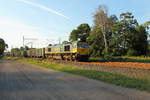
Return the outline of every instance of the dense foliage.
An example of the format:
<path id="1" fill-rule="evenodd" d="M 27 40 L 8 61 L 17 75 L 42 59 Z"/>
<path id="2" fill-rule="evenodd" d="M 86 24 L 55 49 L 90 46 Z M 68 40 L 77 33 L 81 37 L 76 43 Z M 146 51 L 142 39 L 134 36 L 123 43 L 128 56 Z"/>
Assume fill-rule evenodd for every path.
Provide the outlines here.
<path id="1" fill-rule="evenodd" d="M 6 45 L 4 40 L 0 38 L 0 57 L 3 55 L 4 51 L 7 46 L 8 45 Z"/>
<path id="2" fill-rule="evenodd" d="M 78 41 L 76 40 L 84 41 L 85 42 L 87 37 L 88 37 L 91 29 L 89 25 L 87 24 L 82 24 L 78 26 L 77 29 L 72 30 L 72 32 L 70 34 L 69 40 L 72 41 Z"/>
<path id="3" fill-rule="evenodd" d="M 107 44 L 109 51 L 108 49 L 107 53 L 102 53 L 104 54 L 110 54 L 114 56 L 120 56 L 124 55 L 135 56 L 146 55 L 148 51 L 148 33 L 145 27 L 139 24 L 132 14 L 133 13 L 126 12 L 128 13 L 124 13 L 120 14 L 120 19 L 119 19 L 115 17 L 114 16 L 115 20 L 112 20 L 114 19 L 108 17 L 109 20 L 111 24 L 111 28 L 109 32 L 105 32 L 105 36 Z M 102 33 L 103 32 L 102 29 L 100 33 L 99 31 L 99 36 L 100 34 L 102 38 L 103 36 L 103 41 L 102 39 L 101 43 L 105 42 L 105 41 L 104 37 Z M 100 29 L 102 28 L 100 27 L 97 28 L 93 28 L 92 32 L 93 31 L 95 31 L 95 29 L 97 30 L 98 28 Z M 101 52 L 103 52 L 107 49 L 105 45 L 105 47 Z M 94 49 L 92 45 L 91 48 L 92 46 L 91 50 L 93 50 Z M 92 41 L 92 44 L 96 42 L 94 41 Z M 95 45 L 100 46 L 99 44 L 95 44 Z M 101 46 L 103 45 L 105 44 L 101 44 Z M 93 27 L 97 27 L 97 26 L 95 26 Z M 93 34 L 93 32 L 90 33 Z M 89 36 L 94 36 L 92 35 L 91 35 Z M 95 51 L 96 50 L 92 51 L 95 52 Z M 100 51 L 98 51 L 96 52 L 100 52 Z M 97 55 L 97 53 L 96 54 L 93 55 Z M 111 23 L 112 22 L 114 23 Z"/>
<path id="4" fill-rule="evenodd" d="M 23 47 L 17 48 L 12 48 L 11 51 L 11 56 L 25 56 L 26 55 L 24 51 L 29 49 L 29 47 L 27 46 Z"/>
<path id="5" fill-rule="evenodd" d="M 89 25 L 86 24 L 86 25 L 82 24 L 76 29 L 72 31 L 70 35 L 70 39 L 71 41 L 75 41 L 79 38 L 84 41 L 87 40 L 89 44 L 90 48 L 90 52 L 91 56 L 107 56 L 105 55 L 114 56 L 125 56 L 123 55 L 135 56 L 148 55 L 149 52 L 148 47 L 148 28 L 149 30 L 148 26 L 150 23 L 150 21 L 146 22 L 144 23 L 146 24 L 140 25 L 138 22 L 135 18 L 133 14 L 129 12 L 123 13 L 120 14 L 119 18 L 115 15 L 108 15 L 108 10 L 106 6 L 104 5 L 100 5 L 93 15 L 94 21 L 93 27 L 90 29 Z M 84 37 L 83 38 L 83 33 L 89 33 Z M 84 30 L 86 29 L 89 31 L 88 32 Z M 84 27 L 80 27 L 83 26 L 84 25 Z"/>

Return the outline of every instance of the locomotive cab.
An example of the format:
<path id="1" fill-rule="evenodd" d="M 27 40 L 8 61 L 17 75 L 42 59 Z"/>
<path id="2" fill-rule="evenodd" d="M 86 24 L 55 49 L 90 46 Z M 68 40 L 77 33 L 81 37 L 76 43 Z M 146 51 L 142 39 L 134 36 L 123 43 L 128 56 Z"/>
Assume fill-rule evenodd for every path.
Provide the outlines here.
<path id="1" fill-rule="evenodd" d="M 87 43 L 85 42 L 77 42 L 77 59 L 80 61 L 87 61 L 89 57 L 89 47 Z"/>

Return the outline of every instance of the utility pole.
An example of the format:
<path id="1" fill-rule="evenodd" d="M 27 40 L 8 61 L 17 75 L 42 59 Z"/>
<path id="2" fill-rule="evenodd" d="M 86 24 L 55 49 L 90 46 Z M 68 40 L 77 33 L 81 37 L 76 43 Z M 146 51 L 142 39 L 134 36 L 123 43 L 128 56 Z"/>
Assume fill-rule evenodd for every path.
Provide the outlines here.
<path id="1" fill-rule="evenodd" d="M 34 41 L 38 39 L 34 38 L 25 38 L 23 35 L 23 49 L 24 47 L 23 52 L 27 51 L 26 50 L 26 44 L 24 44 L 28 41 L 27 45 L 28 44 L 31 43 L 31 48 L 33 47 L 33 40 Z M 31 42 L 31 41 L 32 41 L 32 42 Z"/>
<path id="2" fill-rule="evenodd" d="M 61 44 L 61 38 L 59 36 L 59 44 Z"/>
<path id="3" fill-rule="evenodd" d="M 28 44 L 31 43 L 31 47 L 33 46 L 33 41 L 38 40 L 36 38 L 26 38 L 23 36 L 23 46 L 25 48 L 25 42 L 27 42 L 26 44 Z M 27 41 L 28 41 L 28 42 Z M 31 41 L 32 41 L 32 42 Z"/>
<path id="4" fill-rule="evenodd" d="M 23 49 L 24 47 L 24 43 L 25 39 L 24 41 L 24 35 L 23 38 Z"/>

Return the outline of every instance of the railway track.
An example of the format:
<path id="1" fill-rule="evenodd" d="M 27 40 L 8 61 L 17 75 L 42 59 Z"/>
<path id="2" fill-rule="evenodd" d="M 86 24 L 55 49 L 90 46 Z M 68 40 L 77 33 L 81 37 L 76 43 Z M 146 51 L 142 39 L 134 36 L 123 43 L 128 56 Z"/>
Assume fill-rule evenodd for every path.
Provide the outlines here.
<path id="1" fill-rule="evenodd" d="M 66 65 L 67 65 L 71 66 L 70 65 L 80 68 L 78 69 L 83 69 L 94 70 L 102 72 L 108 72 L 112 73 L 126 76 L 132 78 L 143 80 L 143 79 L 146 80 L 150 81 L 150 64 L 146 63 L 147 64 L 143 63 L 123 62 L 80 62 L 64 61 L 55 61 L 55 63 Z"/>

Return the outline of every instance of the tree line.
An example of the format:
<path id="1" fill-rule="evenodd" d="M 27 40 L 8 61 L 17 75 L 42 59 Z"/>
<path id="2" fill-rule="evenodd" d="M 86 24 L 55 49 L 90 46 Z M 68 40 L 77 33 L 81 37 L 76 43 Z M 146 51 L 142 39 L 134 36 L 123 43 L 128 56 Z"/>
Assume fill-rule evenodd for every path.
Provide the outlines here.
<path id="1" fill-rule="evenodd" d="M 17 48 L 12 48 L 10 52 L 5 52 L 4 54 L 4 52 L 8 47 L 8 46 L 2 38 L 0 38 L 0 58 L 2 58 L 4 56 L 24 56 L 25 54 L 24 50 L 25 52 L 25 50 L 29 50 L 29 47 L 28 46 Z"/>
<path id="2" fill-rule="evenodd" d="M 149 44 L 148 37 L 149 36 L 148 32 L 150 21 L 146 22 L 143 24 L 139 24 L 137 20 L 131 12 L 129 12 L 121 13 L 119 17 L 118 17 L 115 15 L 109 15 L 107 6 L 103 5 L 100 5 L 96 10 L 94 14 L 93 15 L 93 21 L 94 23 L 92 27 L 91 28 L 88 24 L 84 23 L 80 25 L 75 29 L 74 28 L 70 34 L 69 40 L 72 41 L 76 41 L 78 40 L 86 42 L 89 44 L 90 51 L 90 55 L 93 56 L 122 56 L 126 55 L 131 56 L 139 56 L 144 55 L 146 56 L 150 54 Z"/>
<path id="3" fill-rule="evenodd" d="M 26 56 L 26 52 L 23 51 L 28 50 L 29 50 L 29 47 L 27 46 L 23 47 L 17 48 L 12 48 L 10 52 L 11 52 L 11 56 L 16 56 L 14 57 L 19 56 L 17 57 L 22 56 L 22 57 Z"/>

